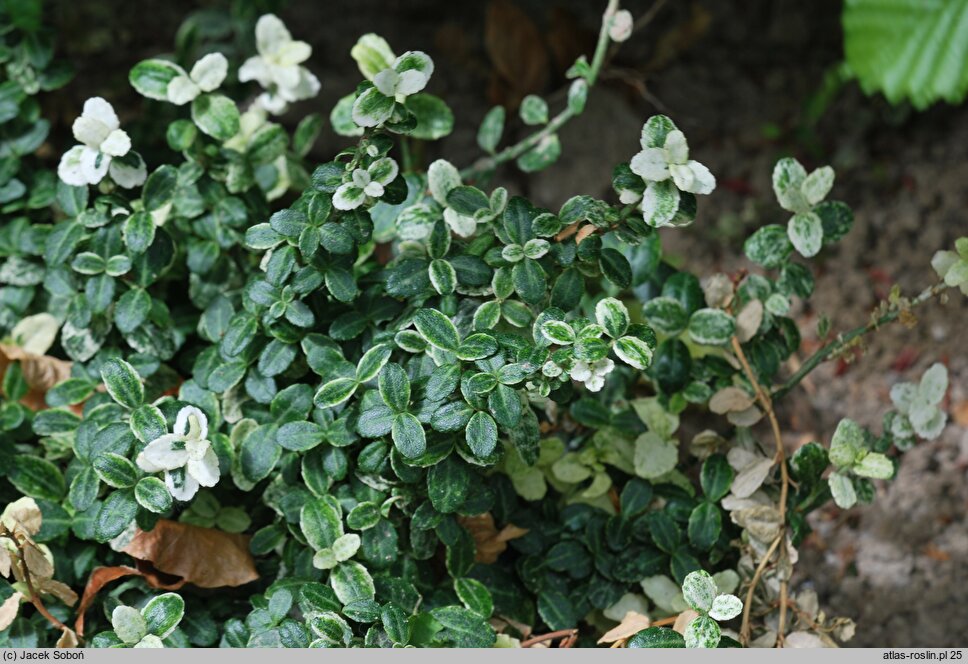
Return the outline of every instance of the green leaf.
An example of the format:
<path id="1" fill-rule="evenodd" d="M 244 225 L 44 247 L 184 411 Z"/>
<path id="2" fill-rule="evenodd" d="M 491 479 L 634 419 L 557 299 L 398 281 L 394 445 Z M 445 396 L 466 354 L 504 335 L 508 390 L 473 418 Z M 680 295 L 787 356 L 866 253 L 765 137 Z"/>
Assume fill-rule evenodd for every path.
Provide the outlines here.
<path id="1" fill-rule="evenodd" d="M 333 498 L 327 497 L 322 498 L 315 498 L 305 503 L 300 511 L 299 522 L 300 528 L 310 546 L 317 551 L 322 549 L 331 548 L 336 539 L 344 534 L 341 511 Z"/>
<path id="2" fill-rule="evenodd" d="M 628 648 L 686 648 L 684 637 L 673 629 L 665 627 L 650 627 L 637 633 L 629 639 L 625 646 Z"/>
<path id="3" fill-rule="evenodd" d="M 505 109 L 500 106 L 495 106 L 489 110 L 482 121 L 477 134 L 477 142 L 480 148 L 487 153 L 494 153 L 502 135 L 505 122 Z"/>
<path id="4" fill-rule="evenodd" d="M 551 630 L 567 629 L 576 627 L 579 617 L 575 608 L 568 596 L 557 590 L 549 589 L 539 593 L 537 605 L 538 613 Z"/>
<path id="5" fill-rule="evenodd" d="M 467 443 L 473 453 L 480 458 L 485 458 L 493 452 L 497 444 L 497 424 L 491 416 L 485 412 L 479 411 L 472 416 L 467 425 L 465 434 Z"/>
<path id="6" fill-rule="evenodd" d="M 609 336 L 616 339 L 624 335 L 628 328 L 630 320 L 628 310 L 622 302 L 614 298 L 604 298 L 597 303 L 595 308 L 596 320 L 606 331 Z"/>
<path id="7" fill-rule="evenodd" d="M 770 269 L 781 267 L 793 250 L 793 246 L 789 239 L 785 228 L 778 225 L 767 225 L 758 230 L 745 241 L 744 252 L 749 259 L 762 267 Z"/>
<path id="8" fill-rule="evenodd" d="M 95 386 L 91 381 L 81 378 L 69 378 L 49 390 L 46 395 L 46 401 L 49 406 L 56 407 L 76 404 L 85 400 L 93 393 Z"/>
<path id="9" fill-rule="evenodd" d="M 132 488 L 138 480 L 139 471 L 130 460 L 120 455 L 112 453 L 106 453 L 95 458 L 92 465 L 100 479 L 106 484 L 114 488 Z"/>
<path id="10" fill-rule="evenodd" d="M 449 135 L 453 131 L 454 123 L 454 115 L 448 105 L 438 97 L 424 92 L 407 97 L 404 104 L 408 110 L 416 116 L 417 125 L 410 135 L 420 140 L 437 140 Z"/>
<path id="11" fill-rule="evenodd" d="M 100 480 L 92 467 L 84 467 L 75 475 L 71 482 L 68 497 L 70 503 L 77 511 L 85 511 L 93 505 L 97 498 L 100 487 Z M 164 490 L 167 496 L 167 489 Z"/>
<path id="12" fill-rule="evenodd" d="M 471 477 L 467 466 L 458 458 L 452 454 L 432 467 L 427 475 L 427 493 L 434 508 L 438 511 L 446 514 L 454 512 L 464 503 L 470 489 Z"/>
<path id="13" fill-rule="evenodd" d="M 533 125 L 546 124 L 549 118 L 548 113 L 548 105 L 546 101 L 537 95 L 529 94 L 521 101 L 519 109 L 520 116 L 524 123 L 528 125 Z"/>
<path id="14" fill-rule="evenodd" d="M 391 436 L 395 446 L 404 457 L 412 459 L 421 456 L 426 450 L 426 438 L 422 425 L 416 417 L 409 413 L 403 412 L 398 414 L 393 418 Z"/>
<path id="15" fill-rule="evenodd" d="M 64 408 L 52 408 L 40 412 L 35 415 L 33 422 L 33 429 L 36 434 L 44 436 L 70 432 L 75 430 L 82 420 L 71 411 Z"/>
<path id="16" fill-rule="evenodd" d="M 8 479 L 21 494 L 29 497 L 57 502 L 63 498 L 67 490 L 66 482 L 61 471 L 51 462 L 33 455 L 22 454 L 13 457 L 10 467 L 6 470 Z"/>
<path id="17" fill-rule="evenodd" d="M 458 349 L 460 342 L 460 337 L 456 328 L 449 318 L 439 311 L 431 308 L 423 308 L 416 312 L 413 319 L 418 332 L 432 345 L 443 350 L 453 352 Z"/>
<path id="18" fill-rule="evenodd" d="M 773 189 L 778 201 L 783 208 L 794 213 L 809 212 L 810 204 L 802 193 L 802 187 L 807 177 L 806 171 L 799 161 L 794 158 L 787 157 L 777 161 L 772 176 Z"/>
<path id="19" fill-rule="evenodd" d="M 150 512 L 158 514 L 162 514 L 171 509 L 172 503 L 172 498 L 164 482 L 160 479 L 156 477 L 144 477 L 135 486 L 135 497 L 139 505 Z"/>
<path id="20" fill-rule="evenodd" d="M 379 390 L 384 402 L 393 410 L 397 412 L 406 412 L 410 403 L 411 393 L 410 382 L 406 372 L 399 364 L 389 363 L 381 370 L 379 378 Z"/>
<path id="21" fill-rule="evenodd" d="M 239 132 L 240 124 L 240 115 L 237 107 L 233 101 L 224 95 L 210 93 L 200 95 L 192 102 L 191 113 L 194 122 L 202 132 L 218 140 L 225 141 L 233 137 Z"/>
<path id="22" fill-rule="evenodd" d="M 525 259 L 512 266 L 512 277 L 515 290 L 524 302 L 531 304 L 538 304 L 544 301 L 547 289 L 547 281 L 545 273 L 541 266 L 537 261 L 530 259 Z"/>
<path id="23" fill-rule="evenodd" d="M 968 75 L 958 54 L 968 53 L 968 36 L 962 28 L 968 20 L 968 2 L 961 0 L 933 3 L 926 3 L 915 0 L 850 0 L 845 3 L 842 18 L 845 40 L 844 48 L 847 64 L 866 93 L 882 92 L 892 104 L 908 98 L 917 109 L 923 109 L 941 99 L 954 104 L 962 101 L 968 91 Z"/>
<path id="24" fill-rule="evenodd" d="M 689 573 L 682 584 L 683 595 L 686 602 L 695 610 L 701 613 L 706 613 L 712 608 L 714 598 L 719 594 L 714 580 L 708 572 L 700 570 Z"/>
<path id="25" fill-rule="evenodd" d="M 716 648 L 720 642 L 721 634 L 721 629 L 717 623 L 709 616 L 701 615 L 693 620 L 686 628 L 684 636 L 685 644 L 687 648 Z"/>
<path id="26" fill-rule="evenodd" d="M 168 637 L 176 628 L 184 616 L 185 604 L 183 599 L 176 593 L 166 593 L 153 598 L 142 608 L 141 612 L 147 626 L 147 632 L 163 639 Z"/>
<path id="27" fill-rule="evenodd" d="M 282 448 L 293 451 L 307 451 L 316 447 L 325 440 L 325 428 L 314 422 L 300 421 L 294 421 L 281 425 L 276 434 L 276 440 Z"/>
<path id="28" fill-rule="evenodd" d="M 719 509 L 715 504 L 708 502 L 702 502 L 690 514 L 688 525 L 688 534 L 690 542 L 695 548 L 701 551 L 708 551 L 717 541 L 722 529 L 722 517 Z"/>
<path id="29" fill-rule="evenodd" d="M 449 190 L 446 196 L 446 201 L 448 206 L 459 214 L 467 216 L 473 216 L 478 210 L 490 208 L 490 202 L 486 194 L 482 191 L 472 186 L 462 185 L 458 185 Z"/>
<path id="30" fill-rule="evenodd" d="M 133 490 L 127 489 L 111 492 L 101 506 L 95 518 L 94 531 L 97 541 L 106 542 L 118 536 L 134 521 L 139 506 L 135 499 Z"/>
<path id="31" fill-rule="evenodd" d="M 492 415 L 499 425 L 509 428 L 517 426 L 521 418 L 522 406 L 518 391 L 508 385 L 500 384 L 488 394 L 488 407 Z"/>
<path id="32" fill-rule="evenodd" d="M 156 100 L 168 101 L 167 92 L 168 84 L 176 77 L 182 75 L 183 71 L 173 63 L 159 59 L 148 59 L 140 62 L 133 67 L 129 74 L 129 81 L 136 91 L 146 97 Z"/>
<path id="33" fill-rule="evenodd" d="M 352 120 L 361 127 L 375 127 L 389 120 L 393 114 L 394 98 L 385 96 L 374 87 L 366 90 L 355 99 L 352 109 Z"/>
<path id="34" fill-rule="evenodd" d="M 344 605 L 359 600 L 372 600 L 375 596 L 375 589 L 373 580 L 366 568 L 354 561 L 347 561 L 341 563 L 334 568 L 330 574 L 330 583 L 337 597 Z"/>
<path id="35" fill-rule="evenodd" d="M 384 604 L 381 610 L 381 621 L 388 636 L 394 643 L 404 645 L 410 640 L 411 628 L 407 614 L 400 608 L 392 603 L 388 603 Z"/>
<path id="36" fill-rule="evenodd" d="M 429 266 L 429 275 L 431 283 L 436 291 L 442 295 L 448 295 L 454 292 L 457 285 L 457 275 L 455 269 L 448 261 L 441 259 L 434 259 Z"/>
<path id="37" fill-rule="evenodd" d="M 700 475 L 700 483 L 706 498 L 714 504 L 728 494 L 735 475 L 734 471 L 723 454 L 713 454 L 704 461 Z"/>
<path id="38" fill-rule="evenodd" d="M 392 354 L 392 347 L 388 344 L 379 344 L 369 349 L 363 356 L 358 363 L 356 369 L 356 378 L 357 382 L 362 383 L 366 382 L 377 376 Z"/>
<path id="39" fill-rule="evenodd" d="M 487 620 L 477 613 L 466 608 L 454 606 L 443 606 L 432 610 L 430 614 L 443 628 L 436 634 L 436 639 L 451 647 L 462 648 L 489 648 L 493 646 L 496 637 L 493 628 L 488 624 Z"/>
<path id="40" fill-rule="evenodd" d="M 163 165 L 149 175 L 143 186 L 142 195 L 145 209 L 148 213 L 159 210 L 173 202 L 178 182 L 178 172 L 176 168 L 170 165 Z"/>
<path id="41" fill-rule="evenodd" d="M 147 319 L 151 310 L 151 297 L 146 291 L 140 288 L 133 288 L 118 299 L 114 311 L 115 325 L 124 334 L 129 334 L 142 325 Z"/>
<path id="42" fill-rule="evenodd" d="M 493 600 L 490 593 L 485 585 L 476 579 L 468 578 L 460 578 L 454 580 L 454 589 L 459 598 L 466 608 L 476 613 L 484 618 L 489 618 L 493 612 L 494 608 Z"/>
<path id="43" fill-rule="evenodd" d="M 677 299 L 665 295 L 648 300 L 643 307 L 643 314 L 650 325 L 657 330 L 667 335 L 675 335 L 681 332 L 686 328 L 689 318 L 687 311 Z"/>
<path id="44" fill-rule="evenodd" d="M 348 378 L 337 378 L 322 385 L 316 393 L 314 397 L 314 403 L 320 408 L 329 408 L 334 407 L 348 400 L 354 393 L 358 385 L 356 380 Z"/>
<path id="45" fill-rule="evenodd" d="M 689 321 L 688 328 L 689 334 L 693 341 L 699 344 L 712 346 L 728 344 L 736 329 L 735 319 L 729 314 L 719 309 L 705 308 L 693 313 Z"/>
<path id="46" fill-rule="evenodd" d="M 108 393 L 117 403 L 130 409 L 138 408 L 144 402 L 144 387 L 140 377 L 134 368 L 128 363 L 123 360 L 112 358 L 104 363 L 101 368 L 100 374 Z"/>
<path id="47" fill-rule="evenodd" d="M 536 172 L 545 169 L 554 163 L 559 157 L 562 151 L 560 140 L 557 134 L 551 134 L 541 138 L 537 144 L 518 158 L 516 163 L 521 170 L 527 173 Z"/>
<path id="48" fill-rule="evenodd" d="M 653 356 L 653 350 L 646 342 L 636 337 L 626 336 L 618 339 L 614 344 L 613 349 L 618 357 L 626 363 L 635 368 L 641 370 L 647 369 L 651 364 Z"/>
<path id="49" fill-rule="evenodd" d="M 117 637 L 126 644 L 132 646 L 141 641 L 147 634 L 147 628 L 146 623 L 140 612 L 136 609 L 129 606 L 121 605 L 115 607 L 111 615 L 111 624 Z"/>

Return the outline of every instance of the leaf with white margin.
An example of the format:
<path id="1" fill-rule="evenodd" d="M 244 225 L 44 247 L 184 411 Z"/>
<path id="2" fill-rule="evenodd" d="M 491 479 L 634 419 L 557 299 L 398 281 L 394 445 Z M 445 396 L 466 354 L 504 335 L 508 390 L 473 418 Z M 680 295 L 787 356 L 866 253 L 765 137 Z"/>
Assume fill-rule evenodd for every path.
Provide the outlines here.
<path id="1" fill-rule="evenodd" d="M 447 161 L 442 159 L 438 159 L 431 163 L 427 172 L 428 186 L 435 201 L 442 206 L 447 206 L 447 195 L 455 188 L 461 185 L 461 179 L 458 170 L 454 165 Z"/>
<path id="2" fill-rule="evenodd" d="M 366 90 L 356 99 L 353 105 L 352 114 L 353 121 L 360 127 L 375 127 L 389 120 L 392 115 L 395 102 L 393 98 L 385 95 L 374 87 Z"/>
<path id="3" fill-rule="evenodd" d="M 819 216 L 812 212 L 797 213 L 790 219 L 787 231 L 788 237 L 796 250 L 802 255 L 807 258 L 815 256 L 822 249 L 823 237 L 823 225 Z"/>
<path id="4" fill-rule="evenodd" d="M 372 81 L 376 74 L 392 66 L 396 57 L 388 43 L 384 38 L 374 33 L 369 33 L 360 37 L 350 52 L 362 75 Z"/>
<path id="5" fill-rule="evenodd" d="M 839 473 L 833 473 L 828 477 L 828 482 L 835 504 L 842 509 L 848 509 L 854 506 L 857 501 L 857 496 L 853 484 L 849 478 Z"/>
<path id="6" fill-rule="evenodd" d="M 616 339 L 624 335 L 629 325 L 629 314 L 627 308 L 620 300 L 610 297 L 605 297 L 596 304 L 595 310 L 596 320 L 606 331 L 609 336 Z"/>
<path id="7" fill-rule="evenodd" d="M 683 581 L 682 590 L 685 600 L 692 608 L 701 613 L 709 612 L 713 605 L 714 599 L 717 595 L 716 585 L 711 575 L 703 570 L 697 570 L 688 574 Z"/>
<path id="8" fill-rule="evenodd" d="M 653 356 L 653 350 L 644 340 L 631 336 L 623 336 L 616 341 L 613 347 L 615 354 L 623 361 L 627 364 L 639 370 L 645 370 L 651 365 Z"/>
<path id="9" fill-rule="evenodd" d="M 709 616 L 715 620 L 720 621 L 725 621 L 736 617 L 742 612 L 743 604 L 739 598 L 731 594 L 720 594 L 713 600 L 712 607 L 709 612 Z"/>
<path id="10" fill-rule="evenodd" d="M 15 344 L 27 352 L 37 355 L 44 355 L 54 343 L 61 324 L 59 320 L 49 313 L 41 313 L 24 317 L 15 325 L 10 334 Z"/>
<path id="11" fill-rule="evenodd" d="M 825 166 L 814 170 L 808 175 L 801 185 L 801 192 L 810 205 L 816 205 L 825 198 L 832 188 L 835 176 L 834 170 L 829 166 Z"/>

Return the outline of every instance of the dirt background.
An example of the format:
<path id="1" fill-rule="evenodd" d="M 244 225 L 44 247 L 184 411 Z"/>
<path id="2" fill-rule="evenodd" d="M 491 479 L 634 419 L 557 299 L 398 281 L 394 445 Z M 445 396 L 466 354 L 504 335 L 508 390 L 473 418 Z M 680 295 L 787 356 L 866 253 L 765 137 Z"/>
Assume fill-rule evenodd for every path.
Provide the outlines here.
<path id="1" fill-rule="evenodd" d="M 833 197 L 850 203 L 857 218 L 851 235 L 820 258 L 817 291 L 810 309 L 798 308 L 809 350 L 817 316 L 827 315 L 835 332 L 866 323 L 871 309 L 895 283 L 912 295 L 934 282 L 929 257 L 968 232 L 968 107 L 937 106 L 921 114 L 864 96 L 851 82 L 825 95 L 824 79 L 841 61 L 840 1 L 708 0 L 661 3 L 632 0 L 623 3 L 637 18 L 652 15 L 610 61 L 583 114 L 561 133 L 565 157 L 545 172 L 528 180 L 510 167 L 499 172 L 497 180 L 554 208 L 575 192 L 606 196 L 612 165 L 635 154 L 641 122 L 656 111 L 670 115 L 686 131 L 693 156 L 709 166 L 720 182 L 715 194 L 701 201 L 699 219 L 688 230 L 663 231 L 666 250 L 698 273 L 743 268 L 742 239 L 761 224 L 785 222 L 785 215 L 773 201 L 769 177 L 776 158 L 792 153 L 810 167 L 830 162 L 838 172 Z M 964 585 L 968 577 L 968 431 L 968 361 L 964 352 L 968 310 L 963 297 L 944 303 L 932 302 L 918 311 L 919 324 L 911 330 L 895 324 L 868 340 L 865 354 L 851 364 L 832 362 L 818 369 L 782 410 L 791 448 L 812 439 L 827 441 L 840 417 L 849 416 L 877 430 L 893 382 L 916 379 L 934 361 L 946 362 L 951 372 L 950 406 L 961 414 L 936 442 L 920 445 L 907 454 L 897 480 L 879 487 L 876 503 L 844 515 L 834 508 L 815 517 L 816 534 L 803 545 L 797 579 L 815 587 L 828 614 L 855 617 L 859 627 L 851 646 L 965 646 L 968 622 Z M 566 85 L 563 72 L 579 53 L 591 52 L 604 0 L 457 3 L 442 0 L 291 2 L 246 3 L 255 11 L 275 7 L 296 35 L 315 47 L 310 67 L 324 83 L 321 98 L 294 111 L 327 111 L 359 81 L 349 50 L 359 35 L 372 30 L 386 37 L 397 52 L 416 48 L 430 53 L 438 67 L 429 91 L 445 97 L 459 119 L 452 135 L 420 156 L 428 163 L 440 151 L 462 166 L 474 162 L 476 124 L 493 103 L 515 104 L 526 92 L 542 93 L 560 109 Z M 168 50 L 181 18 L 193 9 L 221 5 L 189 2 L 99 3 L 53 1 L 55 19 L 70 36 L 64 46 L 79 71 L 77 80 L 51 102 L 62 109 L 66 128 L 83 98 L 95 93 L 111 97 L 126 123 L 143 105 L 126 87 L 124 72 L 138 60 Z M 316 149 L 321 158 L 347 145 L 346 140 L 325 132 Z M 509 121 L 508 138 L 525 134 L 519 122 Z M 83 38 L 70 26 L 93 26 Z"/>

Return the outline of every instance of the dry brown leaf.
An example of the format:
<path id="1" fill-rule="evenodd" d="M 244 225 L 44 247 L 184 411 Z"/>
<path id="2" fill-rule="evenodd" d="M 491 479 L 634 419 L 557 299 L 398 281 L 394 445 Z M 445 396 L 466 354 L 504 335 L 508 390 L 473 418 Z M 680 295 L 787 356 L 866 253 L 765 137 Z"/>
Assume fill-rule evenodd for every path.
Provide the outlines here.
<path id="1" fill-rule="evenodd" d="M 737 331 L 736 335 L 739 340 L 744 343 L 753 338 L 761 325 L 764 313 L 764 308 L 762 302 L 757 299 L 752 300 L 741 310 L 736 319 Z"/>
<path id="2" fill-rule="evenodd" d="M 699 616 L 697 612 L 691 609 L 688 609 L 679 614 L 673 626 L 673 630 L 681 634 L 684 634 L 686 628 L 693 620 Z"/>
<path id="3" fill-rule="evenodd" d="M 68 606 L 73 606 L 78 600 L 77 594 L 67 585 L 59 581 L 47 578 L 49 579 L 38 579 L 34 580 L 35 589 L 40 593 L 46 595 L 52 595 Z"/>
<path id="4" fill-rule="evenodd" d="M 79 644 L 79 640 L 76 633 L 72 630 L 66 627 L 63 631 L 61 636 L 56 643 L 54 647 L 61 648 L 76 648 Z"/>
<path id="5" fill-rule="evenodd" d="M 475 542 L 476 548 L 475 562 L 490 564 L 496 561 L 500 554 L 506 550 L 508 541 L 521 537 L 526 534 L 528 530 L 509 524 L 499 531 L 495 527 L 493 516 L 487 512 L 480 515 L 458 518 L 459 523 L 470 532 Z"/>
<path id="6" fill-rule="evenodd" d="M 0 631 L 5 630 L 14 620 L 18 614 L 20 604 L 23 596 L 20 592 L 15 592 L 0 605 Z"/>
<path id="7" fill-rule="evenodd" d="M 547 83 L 549 59 L 540 30 L 525 12 L 509 0 L 493 0 L 488 7 L 485 23 L 485 47 L 495 69 L 490 92 L 491 101 L 515 108 L 526 94 L 542 91 Z"/>
<path id="8" fill-rule="evenodd" d="M 8 577 L 12 568 L 12 560 L 9 551 L 1 545 L 0 548 L 0 576 Z"/>
<path id="9" fill-rule="evenodd" d="M 952 406 L 951 410 L 954 421 L 959 425 L 963 427 L 968 427 L 968 400 L 964 400 Z"/>
<path id="10" fill-rule="evenodd" d="M 607 632 L 598 640 L 598 644 L 607 643 L 611 643 L 629 638 L 640 631 L 649 627 L 651 623 L 650 618 L 643 614 L 633 611 L 628 611 L 622 620 L 618 625 Z"/>
<path id="11" fill-rule="evenodd" d="M 23 561 L 26 565 L 32 579 L 48 579 L 53 577 L 54 569 L 51 563 L 39 548 L 29 542 L 24 542 L 22 549 L 23 553 Z"/>
<path id="12" fill-rule="evenodd" d="M 139 529 L 123 551 L 137 559 L 150 562 L 154 568 L 166 574 L 180 577 L 186 582 L 204 588 L 234 587 L 256 580 L 258 576 L 248 545 L 249 537 L 162 519 L 148 533 Z"/>
<path id="13" fill-rule="evenodd" d="M 142 575 L 136 568 L 123 566 L 115 567 L 98 567 L 93 569 L 87 583 L 78 609 L 74 628 L 79 635 L 83 635 L 84 629 L 84 616 L 100 589 L 108 583 L 124 576 Z"/>
<path id="14" fill-rule="evenodd" d="M 9 365 L 15 361 L 19 361 L 24 380 L 30 388 L 28 394 L 20 402 L 34 410 L 47 408 L 45 397 L 47 390 L 70 377 L 72 363 L 64 360 L 45 355 L 36 355 L 28 352 L 21 347 L 5 344 L 0 344 L 0 380 L 3 377 Z"/>
<path id="15" fill-rule="evenodd" d="M 730 386 L 717 391 L 711 398 L 709 402 L 709 407 L 712 412 L 720 415 L 732 412 L 740 412 L 748 409 L 754 404 L 754 398 L 738 387 Z"/>

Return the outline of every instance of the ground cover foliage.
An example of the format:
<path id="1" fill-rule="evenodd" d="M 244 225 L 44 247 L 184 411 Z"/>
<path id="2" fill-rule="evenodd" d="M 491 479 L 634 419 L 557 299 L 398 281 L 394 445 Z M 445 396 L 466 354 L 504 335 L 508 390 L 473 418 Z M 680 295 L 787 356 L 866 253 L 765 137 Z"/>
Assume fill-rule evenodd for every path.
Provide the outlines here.
<path id="1" fill-rule="evenodd" d="M 554 114 L 545 100 L 529 95 L 516 114 L 497 106 L 483 118 L 457 118 L 433 90 L 434 62 L 424 51 L 397 51 L 376 34 L 363 35 L 351 53 L 363 80 L 330 111 L 284 125 L 277 116 L 317 94 L 322 84 L 305 65 L 312 50 L 271 13 L 257 18 L 251 54 L 230 58 L 214 49 L 132 63 L 129 83 L 155 107 L 179 114 L 161 129 L 170 150 L 168 163 L 146 163 L 108 99 L 93 97 L 80 108 L 55 171 L 35 154 L 49 138 L 42 93 L 70 81 L 36 3 L 0 4 L 0 328 L 0 502 L 0 645 L 122 647 L 568 646 L 687 647 L 829 645 L 850 639 L 853 623 L 821 613 L 814 594 L 788 585 L 811 512 L 832 502 L 844 509 L 875 498 L 874 481 L 893 478 L 904 451 L 943 430 L 947 371 L 938 363 L 916 384 L 898 384 L 879 432 L 845 418 L 828 438 L 785 451 L 773 402 L 795 398 L 798 382 L 823 361 L 849 353 L 864 335 L 895 321 L 914 323 L 914 308 L 968 288 L 968 239 L 930 258 L 939 279 L 914 296 L 894 290 L 862 328 L 837 334 L 822 330 L 825 345 L 792 373 L 785 365 L 801 344 L 790 304 L 813 293 L 810 260 L 850 232 L 853 216 L 828 166 L 809 171 L 792 157 L 779 160 L 773 174 L 774 195 L 790 220 L 757 229 L 743 247 L 755 270 L 734 274 L 692 274 L 664 257 L 660 235 L 695 222 L 717 182 L 671 117 L 649 117 L 613 175 L 614 195 L 605 201 L 578 192 L 553 211 L 489 184 L 495 168 L 510 161 L 530 173 L 566 157 L 556 131 L 583 110 L 610 48 L 632 35 L 634 21 L 614 0 L 608 3 L 595 52 L 574 62 L 566 105 Z M 443 159 L 421 165 L 413 146 L 445 136 L 461 121 L 479 122 L 480 161 L 461 168 Z M 347 148 L 323 164 L 306 159 L 317 134 L 330 129 L 347 138 Z M 501 141 L 511 121 L 535 127 L 522 142 Z M 679 428 L 689 417 L 710 424 L 687 440 Z"/>

